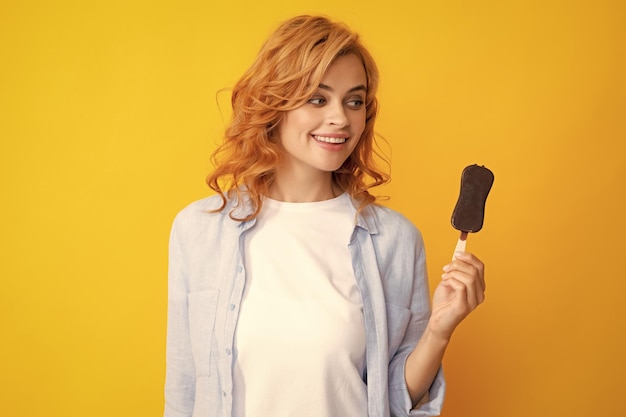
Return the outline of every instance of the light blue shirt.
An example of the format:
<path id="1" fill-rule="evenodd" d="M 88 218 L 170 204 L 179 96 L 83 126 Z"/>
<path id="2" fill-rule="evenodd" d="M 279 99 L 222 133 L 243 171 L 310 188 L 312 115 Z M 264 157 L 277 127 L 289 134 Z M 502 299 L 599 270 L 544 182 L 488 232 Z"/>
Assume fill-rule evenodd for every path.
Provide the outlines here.
<path id="1" fill-rule="evenodd" d="M 243 259 L 245 231 L 254 226 L 256 221 L 239 222 L 230 218 L 229 213 L 234 208 L 235 217 L 243 218 L 252 211 L 246 202 L 235 208 L 234 201 L 229 201 L 226 209 L 218 213 L 208 212 L 220 206 L 221 200 L 217 195 L 190 204 L 175 217 L 170 238 L 169 261 L 168 321 L 164 417 L 232 417 L 233 355 L 236 325 L 245 282 L 245 271 Z M 431 416 L 440 414 L 445 388 L 441 368 L 427 395 L 413 411 L 404 376 L 405 361 L 424 331 L 430 315 L 430 293 L 428 287 L 423 240 L 415 226 L 399 213 L 385 207 L 369 205 L 356 218 L 356 224 L 349 244 L 356 281 L 361 292 L 366 333 L 366 374 L 369 417 Z M 307 378 L 294 373 L 293 378 Z"/>

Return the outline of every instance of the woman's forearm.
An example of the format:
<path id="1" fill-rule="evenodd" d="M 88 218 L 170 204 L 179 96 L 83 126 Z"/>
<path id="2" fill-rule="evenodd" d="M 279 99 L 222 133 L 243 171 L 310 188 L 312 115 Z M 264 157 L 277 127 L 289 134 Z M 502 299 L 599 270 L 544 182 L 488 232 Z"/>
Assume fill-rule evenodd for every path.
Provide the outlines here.
<path id="1" fill-rule="evenodd" d="M 436 335 L 427 327 L 424 333 L 412 352 L 408 355 L 405 368 L 405 379 L 410 397 L 414 406 L 421 400 L 428 391 L 440 367 L 449 339 Z"/>

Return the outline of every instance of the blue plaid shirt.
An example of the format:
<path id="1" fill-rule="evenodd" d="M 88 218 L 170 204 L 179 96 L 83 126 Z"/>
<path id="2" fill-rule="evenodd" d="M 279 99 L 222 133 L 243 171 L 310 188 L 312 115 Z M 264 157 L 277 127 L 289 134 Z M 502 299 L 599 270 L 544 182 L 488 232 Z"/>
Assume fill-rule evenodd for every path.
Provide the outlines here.
<path id="1" fill-rule="evenodd" d="M 228 214 L 232 209 L 239 219 L 252 211 L 246 202 L 237 207 L 231 199 L 225 210 L 215 214 L 208 211 L 219 207 L 221 200 L 217 195 L 190 204 L 175 217 L 170 238 L 169 259 L 168 323 L 164 417 L 232 417 L 233 355 L 235 331 L 246 275 L 242 256 L 245 231 L 256 225 L 254 220 L 243 222 L 232 220 Z M 445 388 L 443 374 L 440 370 L 425 398 L 413 409 L 404 378 L 405 361 L 424 331 L 430 315 L 430 296 L 426 273 L 425 255 L 421 234 L 409 220 L 393 210 L 371 204 L 359 213 L 349 245 L 357 284 L 361 292 L 366 333 L 366 376 L 368 399 L 368 416 L 373 417 L 429 416 L 440 414 Z"/>

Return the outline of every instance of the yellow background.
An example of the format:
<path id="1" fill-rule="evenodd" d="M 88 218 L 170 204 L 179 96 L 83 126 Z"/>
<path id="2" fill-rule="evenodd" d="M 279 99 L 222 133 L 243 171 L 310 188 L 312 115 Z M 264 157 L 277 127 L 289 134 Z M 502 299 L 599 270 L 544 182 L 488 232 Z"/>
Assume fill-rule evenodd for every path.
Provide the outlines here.
<path id="1" fill-rule="evenodd" d="M 496 179 L 488 203 L 484 230 L 470 237 L 469 248 L 487 262 L 487 300 L 458 330 L 445 360 L 449 388 L 444 417 L 611 416 L 621 413 L 626 370 L 624 240 L 626 229 L 626 2 L 616 1 L 292 1 L 29 1 L 3 0 L 0 4 L 0 291 L 0 416 L 129 417 L 162 415 L 165 344 L 167 239 L 173 215 L 187 203 L 209 194 L 203 180 L 209 169 L 208 157 L 221 135 L 229 95 L 216 93 L 234 82 L 252 60 L 261 43 L 280 21 L 295 14 L 321 12 L 345 21 L 361 33 L 383 71 L 379 131 L 391 144 L 393 183 L 380 192 L 392 196 L 389 205 L 405 213 L 424 233 L 433 287 L 458 238 L 449 222 L 463 166 L 477 162 L 493 169 Z"/>

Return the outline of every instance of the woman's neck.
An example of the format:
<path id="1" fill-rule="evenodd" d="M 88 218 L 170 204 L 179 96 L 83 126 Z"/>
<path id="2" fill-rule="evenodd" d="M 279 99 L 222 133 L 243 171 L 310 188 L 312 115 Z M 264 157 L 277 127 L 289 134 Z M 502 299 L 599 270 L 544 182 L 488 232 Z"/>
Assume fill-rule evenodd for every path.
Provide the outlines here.
<path id="1" fill-rule="evenodd" d="M 270 187 L 267 197 L 278 201 L 289 202 L 311 202 L 328 200 L 336 197 L 341 194 L 341 191 L 333 181 L 332 177 L 332 173 L 326 173 L 329 175 L 323 175 L 312 177 L 311 176 L 300 178 L 296 175 L 280 175 L 277 171 L 274 181 Z"/>

